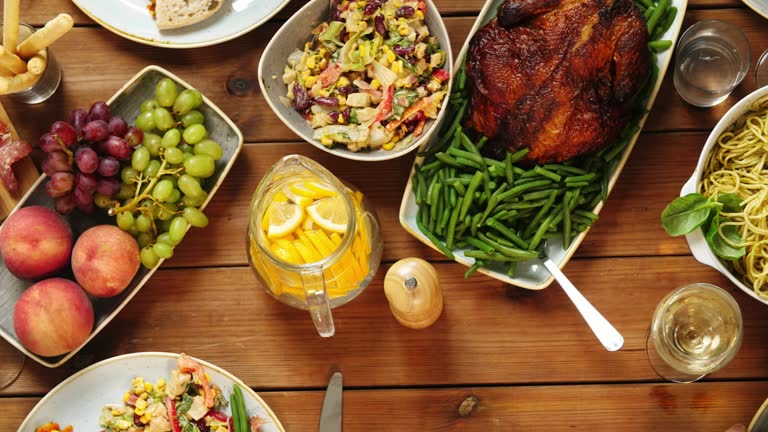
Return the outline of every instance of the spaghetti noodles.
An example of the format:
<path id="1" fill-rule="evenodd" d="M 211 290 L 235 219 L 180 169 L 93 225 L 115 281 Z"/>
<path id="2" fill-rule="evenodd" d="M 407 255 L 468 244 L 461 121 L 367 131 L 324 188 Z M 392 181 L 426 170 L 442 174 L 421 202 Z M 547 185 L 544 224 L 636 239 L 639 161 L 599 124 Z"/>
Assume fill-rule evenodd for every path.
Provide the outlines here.
<path id="1" fill-rule="evenodd" d="M 731 244 L 735 247 L 744 247 L 746 254 L 740 259 L 732 262 L 733 268 L 746 282 L 750 283 L 757 294 L 764 298 L 768 298 L 768 165 L 768 96 L 764 96 L 750 106 L 750 111 L 739 118 L 731 127 L 721 134 L 708 159 L 698 190 L 707 198 L 716 197 L 720 194 L 731 193 L 735 194 L 741 199 L 742 211 L 735 213 L 720 212 L 722 216 L 731 220 L 720 225 L 721 234 L 724 226 L 732 225 L 737 227 L 743 240 L 743 244 Z"/>

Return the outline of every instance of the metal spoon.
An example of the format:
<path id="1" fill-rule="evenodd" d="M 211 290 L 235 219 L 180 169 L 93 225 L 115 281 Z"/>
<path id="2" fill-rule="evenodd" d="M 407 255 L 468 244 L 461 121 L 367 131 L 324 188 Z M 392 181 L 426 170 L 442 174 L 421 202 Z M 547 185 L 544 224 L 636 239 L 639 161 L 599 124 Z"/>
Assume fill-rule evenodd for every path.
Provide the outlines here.
<path id="1" fill-rule="evenodd" d="M 603 345 L 607 351 L 617 351 L 623 346 L 624 340 L 622 336 L 578 290 L 561 271 L 556 263 L 544 255 L 541 259 L 545 266 L 558 282 L 572 302 L 576 307 L 595 335 Z"/>

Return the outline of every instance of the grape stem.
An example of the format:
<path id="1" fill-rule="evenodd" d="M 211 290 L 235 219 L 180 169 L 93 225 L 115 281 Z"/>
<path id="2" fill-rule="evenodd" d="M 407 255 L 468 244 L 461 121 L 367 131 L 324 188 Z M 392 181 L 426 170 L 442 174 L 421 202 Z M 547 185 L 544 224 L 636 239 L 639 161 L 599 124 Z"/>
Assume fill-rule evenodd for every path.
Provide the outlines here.
<path id="1" fill-rule="evenodd" d="M 69 150 L 68 147 L 63 142 L 61 138 L 56 133 L 55 135 L 56 139 L 63 152 L 68 156 L 68 160 L 70 165 L 72 165 L 74 161 L 73 151 Z"/>
<path id="2" fill-rule="evenodd" d="M 127 204 L 109 209 L 108 214 L 112 216 L 125 211 L 134 211 L 139 203 L 144 199 L 148 198 L 154 200 L 150 193 L 163 174 L 167 174 L 164 169 L 168 161 L 163 160 L 157 174 L 151 180 L 140 194 L 137 194 L 132 201 Z"/>

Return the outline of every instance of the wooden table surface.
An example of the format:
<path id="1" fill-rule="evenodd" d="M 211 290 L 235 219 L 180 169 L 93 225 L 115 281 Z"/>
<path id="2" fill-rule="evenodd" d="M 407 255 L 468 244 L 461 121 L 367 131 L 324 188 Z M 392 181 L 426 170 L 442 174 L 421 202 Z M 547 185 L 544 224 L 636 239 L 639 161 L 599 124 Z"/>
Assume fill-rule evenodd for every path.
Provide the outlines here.
<path id="1" fill-rule="evenodd" d="M 399 225 L 397 212 L 413 156 L 377 163 L 355 163 L 326 154 L 301 141 L 270 111 L 255 82 L 260 55 L 274 31 L 302 4 L 296 0 L 269 23 L 237 39 L 212 47 L 184 50 L 149 47 L 119 37 L 92 22 L 71 3 L 58 0 L 24 1 L 21 19 L 38 26 L 62 11 L 75 17 L 76 28 L 52 46 L 65 74 L 61 88 L 51 100 L 37 106 L 21 106 L 2 100 L 21 134 L 34 143 L 52 121 L 67 117 L 70 109 L 108 98 L 131 76 L 148 64 L 162 65 L 197 87 L 233 119 L 243 132 L 247 143 L 230 174 L 209 206 L 210 227 L 193 231 L 143 289 L 109 325 L 75 357 L 58 369 L 48 369 L 29 359 L 17 381 L 0 392 L 0 431 L 14 431 L 41 397 L 73 372 L 104 358 L 139 351 L 185 352 L 212 362 L 237 375 L 265 399 L 289 431 L 317 431 L 324 388 L 333 370 L 344 372 L 344 429 L 350 431 L 498 430 L 503 431 L 723 431 L 736 422 L 747 423 L 768 394 L 768 309 L 742 292 L 715 271 L 694 261 L 683 238 L 669 238 L 659 225 L 659 215 L 691 173 L 709 131 L 728 108 L 756 87 L 751 73 L 724 103 L 708 110 L 687 106 L 675 92 L 669 72 L 643 133 L 600 218 L 565 271 L 569 277 L 626 338 L 624 349 L 610 354 L 602 348 L 556 283 L 539 293 L 511 287 L 478 274 L 464 281 L 464 267 L 447 260 L 408 235 Z M 259 180 L 277 159 L 292 152 L 310 156 L 369 195 L 383 223 L 384 259 L 374 282 L 356 300 L 334 311 L 338 335 L 328 339 L 318 337 L 307 314 L 274 301 L 260 286 L 247 263 L 244 241 L 249 199 Z M 744 315 L 744 340 L 740 352 L 728 366 L 697 383 L 684 385 L 662 382 L 648 365 L 644 349 L 645 335 L 654 306 L 671 289 L 691 282 L 708 282 L 724 287 L 736 298 Z M 400 326 L 391 315 L 382 288 L 382 277 L 393 262 L 412 255 L 432 260 L 440 275 L 445 299 L 445 312 L 434 326 L 419 332 Z M 739 25 L 752 43 L 753 59 L 768 46 L 768 21 L 735 0 L 690 0 L 684 27 L 703 19 L 721 19 Z M 457 52 L 482 5 L 482 0 L 437 0 Z M 237 96 L 227 92 L 228 83 L 236 78 L 248 86 Z M 477 403 L 471 411 L 459 413 L 460 403 L 473 396 Z M 13 349 L 0 340 L 0 351 Z"/>

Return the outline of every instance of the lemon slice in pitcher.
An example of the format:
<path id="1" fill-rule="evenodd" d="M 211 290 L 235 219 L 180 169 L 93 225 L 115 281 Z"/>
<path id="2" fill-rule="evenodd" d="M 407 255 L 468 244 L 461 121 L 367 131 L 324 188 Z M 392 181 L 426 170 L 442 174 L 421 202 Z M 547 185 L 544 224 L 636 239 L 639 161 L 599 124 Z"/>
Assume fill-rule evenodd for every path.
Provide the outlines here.
<path id="1" fill-rule="evenodd" d="M 301 206 L 288 202 L 273 202 L 270 206 L 267 216 L 269 220 L 267 232 L 267 237 L 271 239 L 285 236 L 294 232 L 300 225 L 304 218 L 304 211 Z"/>
<path id="2" fill-rule="evenodd" d="M 339 196 L 336 196 L 319 200 L 306 208 L 309 215 L 314 222 L 324 230 L 332 232 L 345 233 L 347 229 L 348 217 L 346 206 L 344 200 Z"/>

